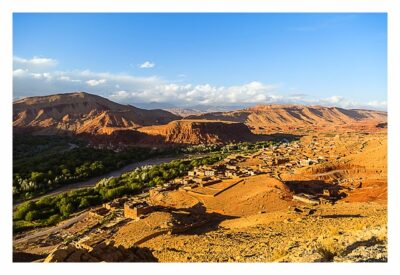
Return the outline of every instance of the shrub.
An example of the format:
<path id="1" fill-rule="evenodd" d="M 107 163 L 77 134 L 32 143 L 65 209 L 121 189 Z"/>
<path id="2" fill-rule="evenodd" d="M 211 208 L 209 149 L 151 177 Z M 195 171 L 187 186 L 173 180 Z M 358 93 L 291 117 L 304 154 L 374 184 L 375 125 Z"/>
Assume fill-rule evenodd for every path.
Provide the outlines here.
<path id="1" fill-rule="evenodd" d="M 35 225 L 34 223 L 22 220 L 18 220 L 13 223 L 13 230 L 15 233 L 34 228 L 36 227 L 36 223 Z"/>
<path id="2" fill-rule="evenodd" d="M 60 213 L 63 217 L 67 217 L 72 214 L 75 209 L 74 208 L 72 204 L 73 203 L 68 203 L 66 204 L 62 204 L 59 209 Z"/>
<path id="3" fill-rule="evenodd" d="M 86 208 L 90 206 L 91 205 L 89 200 L 86 198 L 84 197 L 80 199 L 79 208 Z"/>
<path id="4" fill-rule="evenodd" d="M 36 220 L 40 218 L 40 212 L 36 210 L 31 210 L 33 211 L 29 211 L 25 216 L 25 220 L 28 221 L 32 221 Z"/>
<path id="5" fill-rule="evenodd" d="M 53 197 L 49 196 L 46 196 L 41 198 L 36 202 L 36 206 L 39 208 L 47 206 L 52 205 L 53 201 Z"/>
<path id="6" fill-rule="evenodd" d="M 53 225 L 57 223 L 61 220 L 61 216 L 59 214 L 55 214 L 51 216 L 46 220 L 46 225 Z"/>
<path id="7" fill-rule="evenodd" d="M 34 210 L 35 206 L 35 203 L 31 201 L 24 203 L 18 206 L 13 216 L 14 220 L 24 220 L 27 213 L 30 211 Z"/>
<path id="8" fill-rule="evenodd" d="M 317 252 L 321 255 L 321 257 L 320 261 L 325 262 L 332 262 L 335 256 L 337 256 L 341 254 L 343 250 L 340 246 L 335 240 L 331 239 L 324 239 L 326 240 L 322 240 L 317 248 Z"/>

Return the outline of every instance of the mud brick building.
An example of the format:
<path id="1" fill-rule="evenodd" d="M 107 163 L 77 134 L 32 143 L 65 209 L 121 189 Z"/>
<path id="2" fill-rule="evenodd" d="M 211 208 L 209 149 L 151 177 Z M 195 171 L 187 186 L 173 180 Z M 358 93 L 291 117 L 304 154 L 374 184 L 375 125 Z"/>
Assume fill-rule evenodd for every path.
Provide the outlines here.
<path id="1" fill-rule="evenodd" d="M 145 215 L 152 212 L 152 207 L 145 203 L 132 203 L 134 204 L 129 203 L 125 203 L 124 206 L 124 216 L 127 218 L 135 219 L 139 219 L 142 215 Z"/>

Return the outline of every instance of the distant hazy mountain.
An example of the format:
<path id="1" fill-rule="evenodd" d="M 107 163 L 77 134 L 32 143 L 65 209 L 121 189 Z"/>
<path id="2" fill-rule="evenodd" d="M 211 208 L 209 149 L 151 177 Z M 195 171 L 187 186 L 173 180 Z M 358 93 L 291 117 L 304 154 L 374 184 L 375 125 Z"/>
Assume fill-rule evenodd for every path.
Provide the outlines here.
<path id="1" fill-rule="evenodd" d="M 166 110 L 169 109 L 176 108 L 176 106 L 172 104 L 159 102 L 153 102 L 145 103 L 141 102 L 143 103 L 133 103 L 133 105 L 139 108 L 150 110 L 155 109 L 162 109 Z"/>
<path id="2" fill-rule="evenodd" d="M 199 115 L 207 113 L 216 112 L 225 112 L 234 110 L 238 110 L 243 108 L 243 106 L 220 106 L 200 105 L 194 105 L 194 106 L 178 108 L 179 107 L 171 108 L 163 108 L 166 110 L 177 115 L 184 117 L 195 115 Z"/>

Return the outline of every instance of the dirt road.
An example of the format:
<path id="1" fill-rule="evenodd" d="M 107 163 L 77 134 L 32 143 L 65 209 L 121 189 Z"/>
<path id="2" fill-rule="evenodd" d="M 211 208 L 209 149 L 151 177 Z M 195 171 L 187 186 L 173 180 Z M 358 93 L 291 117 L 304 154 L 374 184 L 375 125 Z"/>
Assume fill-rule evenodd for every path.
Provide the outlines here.
<path id="1" fill-rule="evenodd" d="M 17 244 L 23 242 L 28 241 L 32 239 L 48 235 L 56 232 L 60 230 L 68 227 L 75 223 L 80 221 L 84 219 L 88 214 L 88 211 L 85 211 L 85 212 L 63 222 L 61 222 L 57 225 L 49 228 L 50 229 L 45 230 L 41 230 L 35 233 L 31 234 L 28 235 L 20 239 L 14 240 L 14 244 Z"/>

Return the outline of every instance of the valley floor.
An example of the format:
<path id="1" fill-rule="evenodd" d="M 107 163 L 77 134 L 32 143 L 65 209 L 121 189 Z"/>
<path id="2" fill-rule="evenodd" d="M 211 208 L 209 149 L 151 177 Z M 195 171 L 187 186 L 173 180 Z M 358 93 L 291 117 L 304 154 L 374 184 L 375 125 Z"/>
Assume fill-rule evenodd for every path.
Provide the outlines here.
<path id="1" fill-rule="evenodd" d="M 342 135 L 305 136 L 297 143 L 280 147 L 273 150 L 265 149 L 237 163 L 238 169 L 244 171 L 250 167 L 260 167 L 269 162 L 274 162 L 261 174 L 219 179 L 209 185 L 185 185 L 175 188 L 159 188 L 137 197 L 125 198 L 132 203 L 149 203 L 152 211 L 132 220 L 121 205 L 111 209 L 99 208 L 85 211 L 49 231 L 48 227 L 14 235 L 14 261 L 148 261 L 171 262 L 381 262 L 387 261 L 387 192 L 386 133 L 363 135 L 354 133 Z M 304 165 L 299 163 L 311 163 L 312 159 L 325 160 Z M 287 162 L 274 161 L 285 158 Z M 304 201 L 295 200 L 296 196 Z"/>

